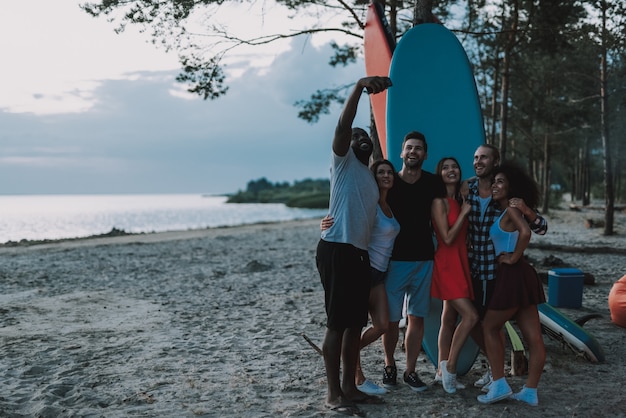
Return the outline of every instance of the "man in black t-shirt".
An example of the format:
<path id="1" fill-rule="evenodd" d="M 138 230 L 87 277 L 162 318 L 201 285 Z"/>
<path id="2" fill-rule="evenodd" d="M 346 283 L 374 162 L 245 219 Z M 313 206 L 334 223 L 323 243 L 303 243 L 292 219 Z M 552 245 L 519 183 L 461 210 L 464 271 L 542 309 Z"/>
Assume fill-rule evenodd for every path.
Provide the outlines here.
<path id="1" fill-rule="evenodd" d="M 397 371 L 394 354 L 399 337 L 399 322 L 402 318 L 404 301 L 406 296 L 408 321 L 405 338 L 406 358 L 406 366 L 403 377 L 404 382 L 415 391 L 423 391 L 428 388 L 420 379 L 415 370 L 424 332 L 424 317 L 429 313 L 431 280 L 433 268 L 434 250 L 433 234 L 431 224 L 431 207 L 433 199 L 445 195 L 445 189 L 439 177 L 421 169 L 427 157 L 427 141 L 422 133 L 414 131 L 406 135 L 403 142 L 401 156 L 404 164 L 394 180 L 394 185 L 389 191 L 387 200 L 401 228 L 395 242 L 385 284 L 389 302 L 390 323 L 389 329 L 383 336 L 383 344 L 385 352 L 385 366 L 383 374 L 383 384 L 388 388 L 396 385 Z"/>

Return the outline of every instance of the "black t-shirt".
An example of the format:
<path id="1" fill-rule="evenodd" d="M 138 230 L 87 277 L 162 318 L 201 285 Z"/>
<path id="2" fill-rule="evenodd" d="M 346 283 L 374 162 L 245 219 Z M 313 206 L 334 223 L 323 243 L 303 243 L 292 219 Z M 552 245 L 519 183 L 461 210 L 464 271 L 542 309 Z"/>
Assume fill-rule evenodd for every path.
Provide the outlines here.
<path id="1" fill-rule="evenodd" d="M 387 201 L 400 225 L 400 232 L 396 238 L 391 259 L 397 261 L 422 261 L 433 260 L 434 256 L 433 232 L 431 224 L 431 207 L 433 199 L 437 197 L 445 196 L 445 188 L 440 177 L 423 170 L 420 179 L 412 184 L 405 182 L 396 173 L 393 187 L 388 191 Z"/>

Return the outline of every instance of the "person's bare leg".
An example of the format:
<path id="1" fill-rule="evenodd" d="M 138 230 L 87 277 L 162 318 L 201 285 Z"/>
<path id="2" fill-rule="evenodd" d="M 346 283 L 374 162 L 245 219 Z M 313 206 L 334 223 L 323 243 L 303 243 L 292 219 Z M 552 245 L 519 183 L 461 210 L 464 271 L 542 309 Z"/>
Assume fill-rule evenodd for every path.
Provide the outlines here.
<path id="1" fill-rule="evenodd" d="M 541 326 L 536 305 L 523 308 L 517 313 L 516 318 L 517 324 L 521 331 L 525 341 L 529 348 L 528 377 L 525 385 L 529 388 L 537 388 L 545 363 L 546 355 L 544 343 L 541 331 Z"/>
<path id="2" fill-rule="evenodd" d="M 411 315 L 408 315 L 408 319 L 407 330 L 405 338 L 406 360 L 406 367 L 405 374 L 415 371 L 416 367 L 417 359 L 421 350 L 421 345 L 424 332 L 424 318 Z"/>
<path id="3" fill-rule="evenodd" d="M 501 337 L 502 329 L 506 321 L 510 319 L 514 316 L 516 309 L 511 309 L 507 310 L 488 310 L 483 321 L 483 325 L 484 341 L 486 352 L 491 369 L 494 381 L 504 377 L 504 342 Z"/>
<path id="4" fill-rule="evenodd" d="M 447 360 L 449 357 L 450 348 L 452 343 L 452 338 L 456 327 L 457 317 L 458 314 L 451 304 L 447 301 L 443 301 L 443 306 L 441 318 L 441 324 L 438 339 L 438 360 L 437 365 L 441 364 L 441 360 Z M 440 369 L 436 372 L 440 375 Z"/>
<path id="5" fill-rule="evenodd" d="M 447 370 L 451 373 L 456 373 L 457 363 L 462 348 L 474 327 L 478 322 L 478 315 L 471 300 L 465 298 L 448 301 L 455 311 L 459 313 L 461 317 L 461 320 L 454 330 L 447 360 Z"/>
<path id="6" fill-rule="evenodd" d="M 361 385 L 365 382 L 366 378 L 363 372 L 362 373 L 361 361 L 361 357 L 359 352 L 355 376 L 355 382 L 356 386 Z"/>
<path id="7" fill-rule="evenodd" d="M 361 328 L 348 328 L 344 331 L 342 345 L 341 356 L 343 371 L 341 382 L 341 390 L 347 399 L 350 400 L 357 398 L 362 398 L 364 394 L 357 389 L 355 382 L 355 377 L 360 348 Z"/>
<path id="8" fill-rule="evenodd" d="M 372 322 L 372 327 L 370 327 L 362 334 L 361 339 L 360 348 L 364 348 L 382 336 L 389 329 L 389 310 L 387 296 L 384 285 L 381 284 L 374 287 L 370 290 L 369 305 L 369 311 Z"/>
<path id="9" fill-rule="evenodd" d="M 334 330 L 327 328 L 322 346 L 322 349 L 327 380 L 327 387 L 326 406 L 333 407 L 341 405 L 343 401 L 343 393 L 341 389 L 340 376 L 340 366 L 342 349 L 342 345 L 344 330 Z"/>
<path id="10" fill-rule="evenodd" d="M 378 339 L 388 330 L 389 324 L 389 316 L 387 296 L 384 285 L 382 283 L 370 289 L 369 306 L 370 317 L 372 321 L 372 326 L 366 329 L 361 336 L 360 345 L 360 349 L 362 349 Z M 355 384 L 360 385 L 364 383 L 366 379 L 362 371 L 360 353 L 357 365 Z"/>
<path id="11" fill-rule="evenodd" d="M 477 396 L 477 400 L 482 403 L 487 404 L 500 401 L 509 397 L 513 393 L 504 375 L 504 356 L 505 350 L 502 336 L 502 329 L 506 321 L 510 319 L 515 315 L 517 308 L 505 310 L 488 310 L 483 321 L 483 328 L 486 350 L 492 373 L 493 379 L 486 394 Z"/>
<path id="12" fill-rule="evenodd" d="M 383 334 L 382 339 L 384 351 L 385 359 L 385 366 L 395 366 L 395 359 L 394 357 L 395 351 L 399 337 L 399 322 L 390 322 L 388 328 L 387 332 Z"/>

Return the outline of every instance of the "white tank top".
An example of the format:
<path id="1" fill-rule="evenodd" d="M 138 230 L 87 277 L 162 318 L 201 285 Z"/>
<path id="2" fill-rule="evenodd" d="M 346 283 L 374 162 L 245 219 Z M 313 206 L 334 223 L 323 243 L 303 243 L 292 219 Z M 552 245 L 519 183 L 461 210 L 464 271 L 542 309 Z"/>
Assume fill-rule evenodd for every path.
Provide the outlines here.
<path id="1" fill-rule="evenodd" d="M 519 235 L 519 231 L 510 232 L 502 230 L 500 226 L 500 222 L 502 218 L 506 212 L 506 209 L 494 222 L 490 229 L 490 237 L 494 245 L 496 256 L 504 252 L 509 253 L 514 252 L 517 242 Z"/>
<path id="2" fill-rule="evenodd" d="M 371 233 L 368 251 L 371 267 L 383 272 L 387 271 L 389 260 L 392 253 L 394 241 L 400 230 L 400 225 L 393 215 L 389 217 L 385 214 L 378 204 L 374 226 Z"/>

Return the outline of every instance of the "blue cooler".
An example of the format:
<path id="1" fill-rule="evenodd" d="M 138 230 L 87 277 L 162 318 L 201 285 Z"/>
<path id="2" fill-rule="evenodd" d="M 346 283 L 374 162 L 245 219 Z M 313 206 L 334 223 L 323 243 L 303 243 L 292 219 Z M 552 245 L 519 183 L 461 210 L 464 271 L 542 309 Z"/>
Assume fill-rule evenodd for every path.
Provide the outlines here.
<path id="1" fill-rule="evenodd" d="M 584 280 L 584 276 L 583 272 L 575 268 L 557 268 L 548 271 L 548 303 L 555 307 L 578 308 L 582 307 L 582 299 Z"/>

